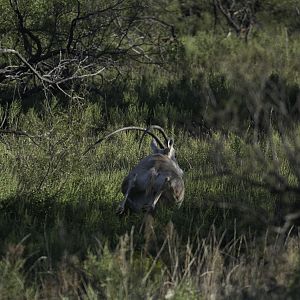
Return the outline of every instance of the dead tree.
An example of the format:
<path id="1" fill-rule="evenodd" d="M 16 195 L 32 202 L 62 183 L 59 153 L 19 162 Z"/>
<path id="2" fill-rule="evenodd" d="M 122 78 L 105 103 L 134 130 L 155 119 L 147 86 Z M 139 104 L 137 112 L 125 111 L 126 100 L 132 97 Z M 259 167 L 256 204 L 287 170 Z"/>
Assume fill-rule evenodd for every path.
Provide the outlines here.
<path id="1" fill-rule="evenodd" d="M 101 82 L 115 78 L 137 64 L 163 64 L 166 50 L 169 45 L 163 41 L 167 38 L 174 37 L 174 27 L 161 20 L 151 13 L 151 8 L 142 2 L 133 0 L 127 1 L 121 0 L 92 2 L 88 1 L 79 1 L 62 5 L 57 2 L 48 1 L 38 19 L 34 7 L 26 6 L 24 1 L 10 0 L 5 8 L 12 21 L 6 20 L 9 28 L 0 28 L 0 34 L 2 31 L 2 41 L 0 45 L 0 85 L 18 84 L 23 92 L 36 88 L 40 89 L 59 90 L 68 95 L 74 84 L 80 82 L 80 86 L 90 78 L 98 77 L 97 83 L 101 86 Z"/>

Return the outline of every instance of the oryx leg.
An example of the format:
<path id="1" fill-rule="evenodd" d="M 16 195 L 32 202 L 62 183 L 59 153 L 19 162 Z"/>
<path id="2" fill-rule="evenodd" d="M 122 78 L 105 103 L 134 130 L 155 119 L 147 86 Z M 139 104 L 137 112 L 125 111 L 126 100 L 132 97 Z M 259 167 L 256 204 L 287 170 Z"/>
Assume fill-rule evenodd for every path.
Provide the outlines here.
<path id="1" fill-rule="evenodd" d="M 168 186 L 170 179 L 171 178 L 167 177 L 166 176 L 165 181 L 162 186 L 160 190 L 161 191 L 159 191 L 155 194 L 154 199 L 152 203 L 146 207 L 148 211 L 154 211 L 156 206 L 158 202 L 161 197 L 161 196 L 166 189 L 167 185 Z"/>
<path id="2" fill-rule="evenodd" d="M 136 177 L 137 179 L 137 174 L 135 174 L 133 178 L 129 180 L 128 185 L 128 187 L 125 194 L 125 199 L 120 203 L 118 208 L 117 209 L 116 214 L 122 215 L 124 213 L 126 206 L 127 201 L 130 201 L 129 197 L 130 191 L 135 187 Z"/>
<path id="3" fill-rule="evenodd" d="M 155 197 L 153 202 L 151 206 L 152 208 L 152 210 L 154 210 L 156 206 L 156 205 L 158 202 L 163 192 L 163 190 L 158 193 L 157 194 Z"/>

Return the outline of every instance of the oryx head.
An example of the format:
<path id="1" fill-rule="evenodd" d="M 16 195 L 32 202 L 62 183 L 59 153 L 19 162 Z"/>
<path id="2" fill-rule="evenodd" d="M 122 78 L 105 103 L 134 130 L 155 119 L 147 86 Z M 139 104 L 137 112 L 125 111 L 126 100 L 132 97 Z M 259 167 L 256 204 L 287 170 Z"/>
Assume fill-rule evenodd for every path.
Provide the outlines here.
<path id="1" fill-rule="evenodd" d="M 174 140 L 168 137 L 162 127 L 161 127 L 157 125 L 152 125 L 147 128 L 138 127 L 134 126 L 124 127 L 117 130 L 111 133 L 100 139 L 87 149 L 84 153 L 85 154 L 86 153 L 95 146 L 100 143 L 104 140 L 119 132 L 133 130 L 137 131 L 141 131 L 144 133 L 143 134 L 140 140 L 140 144 L 139 147 L 141 147 L 142 142 L 144 138 L 147 134 L 151 136 L 152 138 L 151 147 L 154 154 L 160 154 L 165 155 L 167 156 L 177 164 L 175 153 L 174 144 Z M 163 143 L 160 139 L 153 131 L 155 130 L 157 131 L 161 134 L 163 138 Z"/>
<path id="2" fill-rule="evenodd" d="M 160 149 L 155 139 L 152 139 L 151 146 L 153 153 L 155 154 L 160 153 L 158 154 L 166 155 L 171 159 L 175 161 L 176 161 L 174 145 L 174 143 L 173 139 L 168 139 L 166 147 Z"/>
<path id="3" fill-rule="evenodd" d="M 161 127 L 157 125 L 150 125 L 144 132 L 141 138 L 140 143 L 140 147 L 144 137 L 147 133 L 153 133 L 152 130 L 158 130 L 164 138 L 164 142 L 163 143 L 159 140 L 157 135 L 155 139 L 154 136 L 151 143 L 151 148 L 154 154 L 160 154 L 168 156 L 170 159 L 177 163 L 175 153 L 174 144 L 174 140 L 168 137 L 162 127 Z"/>

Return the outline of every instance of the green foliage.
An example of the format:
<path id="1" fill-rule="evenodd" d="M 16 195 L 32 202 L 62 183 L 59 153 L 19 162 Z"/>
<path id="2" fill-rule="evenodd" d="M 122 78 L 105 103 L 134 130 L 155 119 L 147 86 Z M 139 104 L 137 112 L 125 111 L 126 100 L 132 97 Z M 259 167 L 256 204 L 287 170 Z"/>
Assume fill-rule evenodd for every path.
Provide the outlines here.
<path id="1" fill-rule="evenodd" d="M 38 112 L 32 109 L 25 113 L 18 110 L 18 105 L 14 104 L 11 109 L 18 111 L 18 119 L 12 118 L 11 125 L 17 124 L 28 131 L 39 133 L 33 141 L 25 137 L 3 136 L 0 159 L 3 172 L 0 188 L 0 212 L 1 252 L 4 256 L 1 262 L 4 294 L 14 289 L 16 297 L 25 292 L 29 295 L 63 295 L 67 297 L 82 294 L 92 298 L 103 297 L 111 299 L 139 299 L 145 295 L 152 296 L 195 299 L 216 293 L 221 296 L 242 297 L 242 286 L 251 285 L 249 295 L 263 294 L 262 285 L 273 276 L 259 272 L 261 261 L 259 255 L 260 240 L 253 247 L 253 252 L 249 253 L 249 263 L 244 262 L 246 246 L 234 253 L 230 252 L 240 263 L 235 260 L 227 262 L 220 249 L 231 249 L 231 240 L 241 236 L 241 241 L 249 231 L 259 235 L 265 232 L 265 221 L 276 213 L 280 195 L 273 195 L 265 189 L 252 186 L 248 179 L 262 182 L 275 167 L 273 152 L 275 148 L 281 174 L 293 185 L 297 184 L 280 135 L 274 131 L 270 140 L 261 141 L 260 150 L 267 162 L 262 166 L 257 159 L 257 148 L 240 136 L 232 133 L 227 135 L 217 132 L 207 139 L 194 138 L 175 127 L 176 142 L 179 162 L 185 172 L 186 194 L 185 201 L 180 209 L 171 209 L 160 206 L 152 224 L 148 224 L 143 215 L 130 215 L 121 220 L 113 213 L 122 197 L 120 187 L 122 180 L 130 168 L 142 157 L 149 153 L 149 138 L 139 152 L 137 135 L 132 133 L 123 133 L 104 142 L 83 156 L 84 149 L 110 129 L 97 131 L 104 123 L 99 105 L 75 101 L 64 111 L 57 106 L 52 108 L 51 114 Z M 14 265 L 10 265 L 5 257 L 9 243 L 18 244 L 21 239 L 28 234 L 25 251 L 20 254 Z M 281 266 L 280 260 L 289 260 L 288 265 L 296 275 L 298 254 L 293 245 L 288 256 L 280 254 L 278 262 L 271 263 L 268 272 Z M 164 106 L 154 111 L 154 116 L 164 116 L 166 112 L 177 114 L 173 107 Z M 128 115 L 118 116 L 111 130 L 129 120 L 132 113 L 129 109 Z M 200 240 L 207 238 L 211 234 L 215 235 L 212 240 L 221 240 L 211 248 L 210 239 L 199 251 Z M 277 277 L 276 282 L 284 285 L 288 292 L 289 280 Z M 235 170 L 235 175 L 220 175 L 228 169 Z M 45 275 L 51 268 L 55 281 Z M 285 201 L 291 202 L 295 200 L 292 195 L 285 196 Z M 239 269 L 239 275 L 230 275 L 232 270 Z M 268 246 L 273 247 L 274 238 L 272 234 Z M 191 262 L 203 262 L 198 267 Z M 213 270 L 213 275 L 206 274 L 207 270 Z M 221 292 L 226 281 L 226 292 Z M 165 126 L 170 126 L 170 120 L 166 120 Z M 23 255 L 29 258 L 25 265 Z M 298 286 L 293 282 L 291 291 Z M 66 282 L 62 286 L 54 282 Z M 247 276 L 249 268 L 254 271 Z M 34 277 L 37 283 L 30 284 Z M 295 127 L 295 135 L 300 130 Z M 233 282 L 228 283 L 228 275 Z M 265 257 L 270 260 L 273 254 Z M 146 113 L 145 107 L 140 114 Z"/>
<path id="2" fill-rule="evenodd" d="M 142 64 L 125 56 L 103 56 L 101 61 L 91 61 L 97 66 L 110 62 L 122 67 L 117 71 L 113 67 L 101 76 L 90 78 L 83 84 L 70 84 L 70 98 L 49 88 L 35 94 L 37 78 L 1 84 L 0 103 L 0 129 L 22 130 L 26 135 L 0 133 L 0 299 L 59 299 L 272 299 L 297 298 L 299 294 L 299 241 L 297 223 L 288 234 L 276 234 L 285 215 L 297 208 L 300 177 L 299 137 L 300 45 L 296 1 L 256 1 L 255 24 L 247 42 L 229 31 L 229 25 L 219 12 L 216 20 L 213 7 L 209 1 L 154 1 L 120 1 L 120 8 L 77 25 L 74 35 L 80 46 L 106 53 L 114 50 L 118 43 L 115 35 L 138 14 L 129 37 L 134 37 L 138 32 L 162 46 L 154 51 L 164 64 Z M 137 146 L 141 135 L 131 132 L 123 132 L 99 144 L 83 156 L 84 151 L 97 140 L 117 128 L 129 125 L 144 126 L 157 123 L 175 138 L 176 155 L 184 174 L 186 190 L 185 200 L 180 208 L 170 208 L 159 205 L 153 220 L 142 214 L 132 214 L 120 219 L 114 213 L 123 196 L 120 189 L 123 178 L 136 163 L 150 152 L 150 138 L 146 137 L 141 149 Z M 26 27 L 39 38 L 44 52 L 66 48 L 72 20 L 77 17 L 78 1 L 17 1 Z M 26 51 L 10 1 L 0 1 L 1 18 L 0 23 L 1 47 L 12 47 L 27 57 L 32 50 L 33 58 L 38 49 L 37 44 Z M 111 6 L 111 1 L 87 1 L 80 1 L 82 15 Z M 149 16 L 162 28 L 173 31 L 170 35 L 140 21 Z M 1 54 L 1 64 L 10 60 L 12 65 L 18 60 Z M 49 63 L 54 66 L 58 59 L 54 57 Z M 145 50 L 155 49 L 146 43 Z M 44 65 L 36 64 L 41 72 Z"/>

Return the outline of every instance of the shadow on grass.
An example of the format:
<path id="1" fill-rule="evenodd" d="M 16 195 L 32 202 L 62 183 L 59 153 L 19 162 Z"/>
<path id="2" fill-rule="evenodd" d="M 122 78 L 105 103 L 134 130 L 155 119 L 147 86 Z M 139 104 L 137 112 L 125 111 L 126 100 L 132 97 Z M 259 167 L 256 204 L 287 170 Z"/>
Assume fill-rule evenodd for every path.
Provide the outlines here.
<path id="1" fill-rule="evenodd" d="M 143 249 L 145 237 L 141 229 L 145 220 L 145 214 L 131 214 L 121 218 L 115 215 L 115 203 L 107 201 L 88 201 L 84 199 L 76 201 L 61 202 L 56 198 L 38 195 L 20 195 L 2 200 L 0 208 L 0 238 L 2 242 L 0 248 L 1 253 L 5 253 L 8 244 L 19 243 L 25 236 L 30 235 L 26 242 L 27 252 L 50 257 L 55 261 L 60 259 L 64 254 L 75 254 L 80 257 L 84 257 L 88 250 L 99 247 L 99 243 L 105 243 L 114 250 L 121 236 L 130 232 L 134 226 L 134 240 L 137 248 Z M 219 237 L 225 232 L 224 244 L 228 242 L 234 234 L 249 230 L 250 218 L 248 223 L 238 209 L 225 209 L 213 204 L 213 200 L 206 203 L 193 203 L 185 202 L 181 208 L 170 209 L 163 207 L 158 207 L 152 226 L 158 241 L 162 241 L 165 237 L 166 229 L 171 220 L 180 240 L 185 243 L 198 237 L 206 237 L 213 224 Z M 252 220 L 252 232 L 266 229 Z"/>

